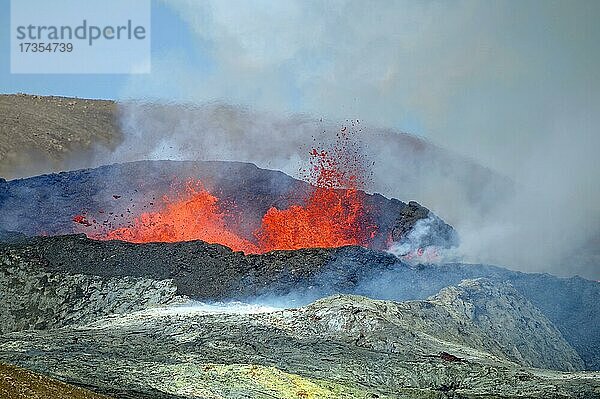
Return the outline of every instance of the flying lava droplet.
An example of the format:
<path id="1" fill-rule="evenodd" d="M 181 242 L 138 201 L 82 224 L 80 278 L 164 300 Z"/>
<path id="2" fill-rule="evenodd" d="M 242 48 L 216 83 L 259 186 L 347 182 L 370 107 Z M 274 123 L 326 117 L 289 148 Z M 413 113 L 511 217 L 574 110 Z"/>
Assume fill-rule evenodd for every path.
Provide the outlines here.
<path id="1" fill-rule="evenodd" d="M 294 204 L 286 209 L 271 208 L 263 215 L 261 224 L 252 237 L 243 237 L 226 224 L 225 215 L 236 210 L 222 209 L 218 197 L 206 191 L 200 181 L 188 181 L 183 192 L 176 192 L 164 197 L 160 211 L 142 213 L 128 226 L 112 229 L 105 233 L 91 235 L 92 238 L 107 240 L 114 239 L 138 243 L 155 242 L 172 242 L 198 240 L 226 245 L 235 251 L 247 253 L 263 253 L 268 251 L 318 247 L 338 247 L 348 245 L 368 246 L 377 232 L 377 228 L 364 204 L 365 193 L 360 190 L 366 175 L 365 165 L 372 165 L 363 159 L 350 136 L 353 130 L 343 126 L 338 134 L 336 143 L 331 150 L 312 148 L 309 152 L 310 157 L 309 168 L 300 169 L 306 174 L 305 178 L 313 186 L 305 203 Z M 91 225 L 83 215 L 73 217 L 74 222 L 87 226 Z M 116 200 L 121 196 L 113 195 Z"/>

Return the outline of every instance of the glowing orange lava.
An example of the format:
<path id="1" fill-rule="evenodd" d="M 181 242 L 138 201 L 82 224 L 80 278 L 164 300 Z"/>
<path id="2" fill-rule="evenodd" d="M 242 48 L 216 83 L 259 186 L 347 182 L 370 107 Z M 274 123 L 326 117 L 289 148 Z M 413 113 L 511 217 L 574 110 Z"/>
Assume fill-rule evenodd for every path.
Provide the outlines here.
<path id="1" fill-rule="evenodd" d="M 174 200 L 163 197 L 164 207 L 160 212 L 144 213 L 134 220 L 131 226 L 119 228 L 108 232 L 103 239 L 114 239 L 138 243 L 157 242 L 174 242 L 196 240 L 201 240 L 211 243 L 219 243 L 227 246 L 236 251 L 243 251 L 247 253 L 255 253 L 259 251 L 255 245 L 225 228 L 224 214 L 217 205 L 218 199 L 203 188 L 199 182 L 194 183 L 188 182 L 185 193 Z"/>
<path id="2" fill-rule="evenodd" d="M 315 187 L 305 206 L 294 205 L 282 211 L 272 206 L 263 217 L 261 228 L 256 234 L 259 240 L 260 247 L 263 251 L 317 247 L 326 248 L 354 245 L 367 246 L 376 233 L 377 227 L 370 221 L 364 205 L 364 193 L 358 191 L 360 165 L 355 157 L 342 153 L 339 147 L 334 147 L 333 157 L 329 151 L 313 149 L 310 151 L 311 159 L 308 179 Z"/>
<path id="3" fill-rule="evenodd" d="M 261 228 L 257 233 L 261 250 L 265 252 L 272 250 L 310 248 L 315 247 L 328 248 L 349 245 L 358 245 L 367 246 L 376 231 L 375 227 L 365 223 L 365 214 L 362 201 L 357 191 L 353 189 L 339 190 L 317 187 L 305 206 L 294 205 L 284 210 L 279 210 L 274 207 L 270 208 L 263 218 Z"/>
<path id="4" fill-rule="evenodd" d="M 368 246 L 377 232 L 377 226 L 372 222 L 363 202 L 366 194 L 358 189 L 364 182 L 364 161 L 350 140 L 347 129 L 343 128 L 337 136 L 337 142 L 331 151 L 321 150 L 314 148 L 310 151 L 310 167 L 303 170 L 306 179 L 313 185 L 306 201 L 282 210 L 272 207 L 264 214 L 261 224 L 252 237 L 243 237 L 235 233 L 225 222 L 225 215 L 233 210 L 222 210 L 218 198 L 204 189 L 200 182 L 188 182 L 183 194 L 176 194 L 174 199 L 164 196 L 162 209 L 156 212 L 141 213 L 130 225 L 111 230 L 94 238 L 120 240 L 138 243 L 157 242 L 173 242 L 197 240 L 226 245 L 235 251 L 242 251 L 246 253 L 262 253 L 270 251 L 320 247 L 338 247 L 348 245 Z M 72 220 L 87 227 L 92 225 L 83 215 L 77 215 Z"/>

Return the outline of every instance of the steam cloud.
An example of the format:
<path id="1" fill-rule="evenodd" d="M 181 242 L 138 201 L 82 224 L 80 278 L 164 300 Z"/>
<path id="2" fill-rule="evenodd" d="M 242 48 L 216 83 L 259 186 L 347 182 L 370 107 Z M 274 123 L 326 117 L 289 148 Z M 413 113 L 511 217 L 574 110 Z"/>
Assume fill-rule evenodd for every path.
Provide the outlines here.
<path id="1" fill-rule="evenodd" d="M 541 271 L 600 279 L 600 167 L 598 159 L 600 115 L 600 58 L 596 50 L 600 29 L 595 17 L 600 14 L 600 3 L 580 1 L 576 4 L 544 1 L 487 3 L 464 0 L 451 3 L 414 2 L 410 1 L 382 2 L 378 6 L 358 1 L 321 2 L 301 1 L 263 3 L 171 0 L 161 4 L 185 21 L 202 56 L 209 58 L 211 67 L 201 71 L 191 64 L 183 49 L 155 55 L 152 75 L 134 75 L 123 92 L 123 99 L 147 99 L 150 104 L 122 102 L 123 141 L 114 152 L 99 147 L 92 162 L 79 160 L 67 166 L 86 166 L 143 159 L 215 159 L 247 161 L 296 176 L 313 136 L 325 144 L 348 118 L 360 119 L 367 154 L 375 163 L 368 191 L 422 203 L 458 229 L 462 241 L 460 252 L 466 261 L 491 263 L 526 271 Z M 198 107 L 155 104 L 165 98 Z M 421 139 L 399 132 L 410 131 Z M 253 108 L 227 104 L 247 104 Z"/>
<path id="2" fill-rule="evenodd" d="M 593 167 L 595 147 L 589 143 L 597 140 L 593 135 L 578 143 L 562 136 L 562 127 L 556 126 L 556 133 L 545 142 L 540 142 L 528 159 L 527 166 L 511 180 L 476 163 L 413 136 L 384 129 L 372 128 L 360 125 L 359 134 L 364 143 L 367 158 L 373 160 L 373 177 L 366 190 L 405 200 L 415 199 L 455 226 L 461 237 L 461 247 L 457 253 L 436 254 L 443 260 L 460 258 L 469 262 L 492 263 L 526 271 L 544 271 L 562 275 L 578 274 L 598 279 L 597 236 L 599 187 L 593 184 L 598 169 Z M 193 106 L 133 103 L 122 103 L 124 142 L 113 152 L 98 150 L 97 164 L 145 159 L 206 160 L 234 160 L 252 162 L 261 167 L 280 170 L 299 178 L 299 167 L 307 163 L 309 146 L 333 141 L 338 130 L 349 121 L 335 122 L 300 115 L 282 116 L 221 104 Z M 438 257 L 429 254 L 421 260 L 434 260 Z"/>
<path id="3" fill-rule="evenodd" d="M 170 0 L 163 3 L 183 19 L 214 66 L 209 73 L 199 73 L 175 52 L 154 61 L 155 77 L 134 76 L 124 93 L 125 97 L 159 99 L 168 96 L 197 103 L 219 99 L 232 104 L 251 104 L 254 109 L 270 111 L 271 116 L 232 107 L 194 122 L 184 117 L 176 125 L 176 131 L 194 130 L 203 135 L 222 124 L 221 133 L 208 134 L 202 143 L 208 154 L 214 139 L 218 145 L 209 156 L 247 160 L 295 174 L 303 144 L 312 134 L 338 129 L 339 123 L 323 126 L 305 117 L 271 118 L 298 111 L 336 121 L 359 117 L 374 160 L 374 181 L 369 190 L 423 203 L 459 230 L 465 260 L 498 264 L 526 271 L 545 271 L 561 275 L 579 274 L 600 280 L 600 168 L 598 164 L 600 99 L 600 58 L 596 49 L 600 26 L 596 22 L 600 3 L 591 1 L 568 3 L 539 1 L 484 3 L 465 0 L 450 3 L 398 1 L 373 4 L 357 1 L 322 2 L 298 1 L 263 3 Z M 423 136 L 451 152 L 431 148 L 398 133 L 371 127 L 390 126 Z M 157 154 L 179 157 L 180 153 L 165 139 Z M 499 172 L 494 173 L 457 159 L 453 152 Z M 233 151 L 220 148 L 225 136 Z M 155 134 L 170 134 L 164 128 Z"/>

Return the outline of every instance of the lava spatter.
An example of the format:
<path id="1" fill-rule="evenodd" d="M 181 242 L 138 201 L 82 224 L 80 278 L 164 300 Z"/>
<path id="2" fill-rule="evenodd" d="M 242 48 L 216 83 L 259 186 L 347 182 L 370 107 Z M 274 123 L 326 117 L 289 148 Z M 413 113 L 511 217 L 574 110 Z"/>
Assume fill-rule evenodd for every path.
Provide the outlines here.
<path id="1" fill-rule="evenodd" d="M 365 206 L 365 193 L 361 191 L 368 176 L 366 165 L 370 164 L 363 158 L 358 144 L 352 135 L 356 133 L 354 121 L 350 127 L 342 127 L 338 133 L 336 142 L 331 149 L 313 148 L 309 151 L 309 166 L 300 172 L 312 186 L 306 200 L 285 209 L 269 208 L 262 218 L 260 226 L 251 237 L 243 237 L 235 228 L 225 223 L 225 216 L 235 213 L 236 209 L 228 209 L 216 196 L 205 189 L 200 181 L 188 181 L 183 191 L 172 189 L 172 194 L 163 198 L 162 208 L 158 211 L 142 213 L 125 226 L 94 234 L 94 238 L 107 240 L 114 239 L 138 243 L 155 242 L 173 242 L 198 240 L 225 245 L 236 251 L 247 253 L 262 253 L 274 250 L 287 250 L 320 247 L 338 247 L 348 245 L 368 246 L 377 232 L 377 227 L 371 218 L 371 214 Z M 86 226 L 92 225 L 84 217 L 76 216 L 72 220 Z M 304 197 L 299 193 L 294 193 L 297 198 Z M 133 213 L 128 207 L 126 213 Z"/>
<path id="2" fill-rule="evenodd" d="M 313 247 L 338 247 L 348 245 L 368 246 L 377 231 L 377 225 L 370 219 L 370 215 L 365 207 L 364 192 L 358 190 L 365 184 L 367 172 L 365 159 L 361 155 L 358 144 L 351 135 L 356 131 L 344 126 L 337 135 L 337 141 L 331 150 L 312 148 L 310 152 L 310 167 L 301 171 L 307 174 L 306 178 L 314 187 L 305 205 L 294 205 L 282 211 L 272 206 L 263 217 L 261 228 L 256 233 L 262 250 L 295 249 Z"/>
<path id="3" fill-rule="evenodd" d="M 255 245 L 231 231 L 225 225 L 224 218 L 225 214 L 218 205 L 218 198 L 204 189 L 200 182 L 190 182 L 186 184 L 185 192 L 172 199 L 167 196 L 163 197 L 163 209 L 157 212 L 147 212 L 134 219 L 133 223 L 127 227 L 122 227 L 108 232 L 103 238 L 120 240 L 139 243 L 154 242 L 173 242 L 197 240 L 225 245 L 236 251 L 243 251 L 247 253 L 254 253 L 259 252 Z"/>

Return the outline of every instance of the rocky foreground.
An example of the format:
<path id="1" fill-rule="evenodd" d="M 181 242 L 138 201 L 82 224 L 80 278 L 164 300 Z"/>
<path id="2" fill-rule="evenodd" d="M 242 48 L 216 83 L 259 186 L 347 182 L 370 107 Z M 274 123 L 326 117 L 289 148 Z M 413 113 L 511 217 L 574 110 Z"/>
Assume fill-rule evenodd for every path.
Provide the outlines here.
<path id="1" fill-rule="evenodd" d="M 86 389 L 74 386 L 12 365 L 0 364 L 0 398 L 21 399 L 45 399 L 49 398 L 56 399 L 109 399 L 109 397 L 104 395 L 98 394 Z"/>
<path id="2" fill-rule="evenodd" d="M 596 310 L 600 294 L 598 284 L 581 279 L 560 279 L 545 275 L 529 275 L 496 268 L 472 265 L 406 265 L 390 254 L 354 247 L 275 252 L 262 255 L 244 256 L 221 246 L 197 242 L 169 244 L 131 244 L 119 242 L 98 242 L 79 236 L 29 238 L 13 237 L 13 244 L 0 244 L 0 362 L 12 364 L 113 397 L 126 398 L 590 398 L 600 397 L 600 372 L 590 370 L 597 358 Z M 389 298 L 384 300 L 371 299 L 356 293 Z"/>
<path id="3" fill-rule="evenodd" d="M 286 398 L 361 397 L 442 398 L 447 397 L 542 397 L 587 398 L 600 397 L 600 373 L 569 373 L 529 368 L 526 363 L 539 362 L 566 367 L 577 367 L 581 361 L 560 335 L 540 313 L 509 287 L 495 287 L 485 280 L 466 280 L 457 287 L 452 287 L 425 301 L 396 302 L 371 300 L 364 297 L 350 296 L 328 297 L 300 309 L 272 310 L 249 307 L 219 310 L 194 305 L 158 308 L 105 317 L 87 324 L 43 331 L 25 331 L 3 335 L 0 339 L 0 359 L 117 397 L 207 398 L 278 397 Z M 480 306 L 474 298 L 497 296 L 498 300 L 485 301 L 491 313 L 474 315 L 472 310 Z M 497 317 L 497 312 L 503 313 L 502 325 L 489 323 L 486 319 Z M 517 308 L 526 311 L 525 316 L 515 312 Z M 521 345 L 537 341 L 535 346 Z"/>
<path id="4" fill-rule="evenodd" d="M 264 302 L 273 304 L 301 306 L 323 297 L 341 293 L 367 296 L 372 298 L 399 301 L 424 299 L 451 285 L 457 285 L 464 279 L 485 278 L 495 283 L 508 283 L 547 317 L 584 361 L 586 370 L 600 370 L 600 315 L 597 310 L 600 299 L 600 283 L 579 278 L 559 278 L 546 274 L 526 274 L 492 266 L 459 264 L 409 265 L 390 254 L 357 247 L 277 251 L 261 255 L 244 255 L 223 246 L 201 242 L 135 244 L 116 241 L 93 241 L 82 235 L 29 238 L 13 237 L 13 244 L 0 244 L 0 298 L 6 306 L 0 307 L 0 330 L 5 332 L 34 327 L 39 323 L 41 328 L 63 326 L 72 321 L 86 321 L 109 313 L 135 311 L 144 306 L 168 303 L 178 296 L 185 296 L 206 302 L 231 300 Z M 130 286 L 139 287 L 131 293 Z"/>

